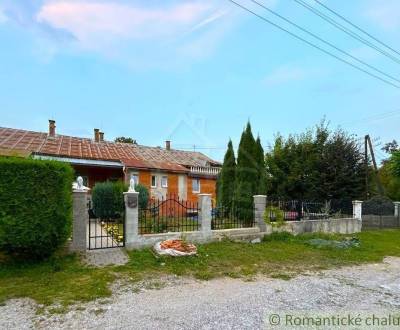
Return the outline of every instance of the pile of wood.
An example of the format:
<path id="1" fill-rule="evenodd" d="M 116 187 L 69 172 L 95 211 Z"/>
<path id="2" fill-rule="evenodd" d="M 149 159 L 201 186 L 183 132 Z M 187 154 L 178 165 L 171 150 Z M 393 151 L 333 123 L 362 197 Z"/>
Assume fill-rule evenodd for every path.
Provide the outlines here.
<path id="1" fill-rule="evenodd" d="M 182 240 L 166 240 L 160 243 L 160 248 L 164 250 L 168 249 L 172 249 L 181 252 L 190 253 L 197 252 L 197 249 L 195 245 L 186 242 Z"/>

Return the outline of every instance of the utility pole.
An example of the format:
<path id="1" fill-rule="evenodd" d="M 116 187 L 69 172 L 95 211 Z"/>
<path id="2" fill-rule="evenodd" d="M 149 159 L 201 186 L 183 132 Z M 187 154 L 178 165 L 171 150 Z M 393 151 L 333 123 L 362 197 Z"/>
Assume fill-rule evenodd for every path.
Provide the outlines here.
<path id="1" fill-rule="evenodd" d="M 368 145 L 370 150 L 371 156 L 373 163 L 374 169 L 376 176 L 377 184 L 379 193 L 382 197 L 384 194 L 384 190 L 382 184 L 380 180 L 379 173 L 376 161 L 372 144 L 371 140 L 369 135 L 366 135 L 365 138 L 366 152 L 365 150 L 366 156 L 366 163 L 368 160 L 367 147 L 367 143 Z M 367 187 L 367 192 L 368 190 L 368 185 Z M 367 164 L 368 167 L 368 163 Z"/>

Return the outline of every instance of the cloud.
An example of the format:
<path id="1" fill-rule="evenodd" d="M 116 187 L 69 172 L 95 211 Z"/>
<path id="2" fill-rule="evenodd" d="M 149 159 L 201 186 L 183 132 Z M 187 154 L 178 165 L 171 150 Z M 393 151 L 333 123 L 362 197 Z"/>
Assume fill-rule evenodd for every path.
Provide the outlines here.
<path id="1" fill-rule="evenodd" d="M 400 27 L 400 0 L 390 0 L 382 1 L 372 0 L 368 8 L 365 12 L 365 15 L 379 26 L 384 29 L 389 30 L 393 30 Z"/>
<path id="2" fill-rule="evenodd" d="M 56 28 L 65 30 L 72 34 L 83 46 L 90 46 L 97 43 L 101 38 L 112 39 L 124 39 L 143 40 L 170 37 L 195 24 L 204 19 L 205 15 L 210 11 L 210 5 L 206 2 L 201 2 L 181 3 L 165 8 L 147 8 L 124 4 L 102 2 L 68 1 L 58 1 L 45 4 L 37 15 L 38 22 L 44 22 Z"/>
<path id="3" fill-rule="evenodd" d="M 263 79 L 264 83 L 268 86 L 275 86 L 302 80 L 308 76 L 307 71 L 303 68 L 295 66 L 289 65 L 285 65 L 275 69 Z"/>

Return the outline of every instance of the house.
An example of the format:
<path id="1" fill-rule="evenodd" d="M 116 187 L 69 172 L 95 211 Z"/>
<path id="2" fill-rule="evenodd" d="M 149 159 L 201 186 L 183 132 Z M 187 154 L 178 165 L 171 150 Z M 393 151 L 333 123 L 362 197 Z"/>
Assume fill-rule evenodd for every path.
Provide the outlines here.
<path id="1" fill-rule="evenodd" d="M 196 202 L 198 193 L 210 193 L 215 199 L 216 191 L 216 179 L 221 167 L 220 163 L 199 152 L 184 151 L 173 149 L 170 141 L 166 141 L 165 148 L 144 146 L 136 143 L 117 143 L 104 140 L 104 133 L 95 128 L 93 139 L 68 136 L 56 134 L 56 122 L 49 119 L 49 129 L 47 133 L 0 127 L 0 155 L 7 156 L 14 155 L 25 156 L 31 156 L 37 159 L 56 160 L 70 163 L 75 171 L 75 175 L 83 177 L 85 185 L 91 188 L 98 182 L 123 180 L 128 183 L 132 176 L 135 181 L 147 187 L 154 198 L 164 198 L 170 195 L 175 195 L 181 199 Z"/>

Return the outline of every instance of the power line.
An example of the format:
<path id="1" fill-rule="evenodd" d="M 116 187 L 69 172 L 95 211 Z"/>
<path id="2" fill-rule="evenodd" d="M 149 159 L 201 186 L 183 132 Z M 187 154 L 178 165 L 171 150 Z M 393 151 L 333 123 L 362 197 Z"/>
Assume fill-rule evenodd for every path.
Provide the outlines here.
<path id="1" fill-rule="evenodd" d="M 392 60 L 397 63 L 400 64 L 400 59 L 385 51 L 380 48 L 364 38 L 358 34 L 350 30 L 342 24 L 339 23 L 330 17 L 326 15 L 317 9 L 314 8 L 306 3 L 302 0 L 294 0 L 294 1 L 307 9 L 323 19 L 329 23 L 347 34 L 353 38 L 357 40 L 375 50 L 379 52 Z"/>
<path id="2" fill-rule="evenodd" d="M 329 7 L 318 0 L 314 0 L 315 2 L 343 20 L 355 28 L 371 38 L 372 39 L 389 49 L 396 53 L 400 55 L 400 52 L 399 52 L 380 40 L 369 33 L 357 25 L 353 23 L 348 19 L 347 19 L 343 16 L 334 10 L 330 8 Z"/>
<path id="3" fill-rule="evenodd" d="M 330 42 L 322 38 L 310 31 L 295 23 L 289 19 L 283 16 L 271 9 L 259 2 L 255 0 L 249 0 L 263 8 L 272 14 L 304 32 L 310 35 L 320 41 L 324 43 L 338 51 L 350 57 L 360 63 L 384 75 L 389 78 L 394 80 L 398 82 L 400 82 L 400 80 L 388 74 L 373 66 L 343 50 L 336 46 Z"/>
<path id="4" fill-rule="evenodd" d="M 233 0 L 228 0 L 237 6 L 250 13 L 254 15 L 264 21 L 280 30 L 284 31 L 293 37 L 326 54 L 364 73 L 381 81 L 396 88 L 400 88 L 399 86 L 389 81 L 370 72 L 332 53 L 307 40 L 288 30 L 273 22 L 261 15 Z"/>

